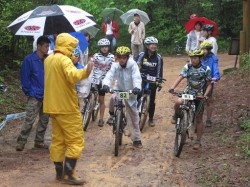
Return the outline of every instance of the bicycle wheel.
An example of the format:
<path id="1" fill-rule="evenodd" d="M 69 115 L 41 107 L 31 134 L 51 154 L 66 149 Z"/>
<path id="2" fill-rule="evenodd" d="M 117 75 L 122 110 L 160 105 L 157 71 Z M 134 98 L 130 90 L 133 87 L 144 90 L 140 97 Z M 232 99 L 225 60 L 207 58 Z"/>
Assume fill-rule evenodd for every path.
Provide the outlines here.
<path id="1" fill-rule="evenodd" d="M 188 118 L 187 111 L 183 110 L 181 115 L 179 125 L 176 124 L 176 134 L 175 138 L 174 153 L 176 157 L 179 157 L 182 151 L 184 145 L 186 141 L 187 129 Z"/>
<path id="2" fill-rule="evenodd" d="M 122 114 L 121 110 L 117 110 L 116 115 L 115 124 L 116 122 L 115 137 L 115 156 L 118 156 L 119 149 L 119 145 L 120 145 L 122 139 L 121 137 L 122 133 L 121 129 L 122 121 Z"/>
<path id="3" fill-rule="evenodd" d="M 141 107 L 140 123 L 139 125 L 140 127 L 140 131 L 142 131 L 146 123 L 147 118 L 149 109 L 149 99 L 150 99 L 149 95 L 145 96 L 144 96 Z"/>
<path id="4" fill-rule="evenodd" d="M 93 107 L 94 107 L 92 113 L 92 121 L 94 121 L 98 118 L 97 117 L 99 110 L 100 106 L 98 100 L 97 101 L 98 97 L 98 96 L 98 95 L 94 97 L 96 97 L 95 100 Z"/>
<path id="5" fill-rule="evenodd" d="M 83 117 L 84 129 L 84 131 L 86 131 L 88 127 L 90 120 L 93 108 L 94 96 L 93 94 L 90 94 L 88 101 L 86 104 Z"/>

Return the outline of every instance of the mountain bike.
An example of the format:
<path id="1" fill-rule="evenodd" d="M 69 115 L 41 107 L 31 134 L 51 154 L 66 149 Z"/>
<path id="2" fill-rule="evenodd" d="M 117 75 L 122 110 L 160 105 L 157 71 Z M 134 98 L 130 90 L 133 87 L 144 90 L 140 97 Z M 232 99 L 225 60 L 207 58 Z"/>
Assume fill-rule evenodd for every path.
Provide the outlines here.
<path id="1" fill-rule="evenodd" d="M 116 93 L 117 95 L 115 99 L 114 110 L 114 117 L 115 119 L 113 124 L 111 124 L 113 127 L 113 133 L 115 136 L 115 156 L 118 156 L 119 148 L 122 144 L 122 139 L 124 131 L 125 128 L 127 124 L 125 108 L 124 100 L 125 100 L 129 99 L 129 95 L 132 94 L 132 90 L 125 91 L 119 90 L 110 90 L 110 92 L 111 94 Z"/>
<path id="2" fill-rule="evenodd" d="M 82 111 L 83 119 L 83 125 L 84 131 L 86 131 L 90 122 L 91 117 L 92 117 L 92 121 L 94 121 L 98 118 L 97 117 L 99 110 L 99 104 L 98 100 L 99 96 L 98 94 L 98 90 L 97 86 L 101 83 L 100 82 L 98 79 L 94 79 L 94 77 L 91 82 L 91 87 L 90 92 L 88 96 L 85 100 L 85 104 Z"/>
<path id="3" fill-rule="evenodd" d="M 178 96 L 184 100 L 183 104 L 180 105 L 179 110 L 177 113 L 177 117 L 175 127 L 176 127 L 176 131 L 174 147 L 174 153 L 176 157 L 179 157 L 182 151 L 183 147 L 186 142 L 187 136 L 190 138 L 191 129 L 193 132 L 196 127 L 195 120 L 195 115 L 196 107 L 194 101 L 195 100 L 200 99 L 198 100 L 203 100 L 204 98 L 204 96 L 197 96 L 180 92 L 175 92 L 171 94 Z"/>
<path id="4" fill-rule="evenodd" d="M 141 76 L 144 82 L 146 83 L 142 89 L 142 96 L 139 101 L 138 106 L 139 111 L 140 115 L 140 121 L 139 126 L 141 131 L 142 131 L 146 123 L 147 117 L 149 112 L 150 100 L 150 96 L 151 92 L 150 87 L 150 83 L 156 84 L 156 83 L 160 81 L 162 82 L 166 81 L 166 79 L 160 78 L 158 78 L 151 76 L 143 74 L 141 74 Z"/>

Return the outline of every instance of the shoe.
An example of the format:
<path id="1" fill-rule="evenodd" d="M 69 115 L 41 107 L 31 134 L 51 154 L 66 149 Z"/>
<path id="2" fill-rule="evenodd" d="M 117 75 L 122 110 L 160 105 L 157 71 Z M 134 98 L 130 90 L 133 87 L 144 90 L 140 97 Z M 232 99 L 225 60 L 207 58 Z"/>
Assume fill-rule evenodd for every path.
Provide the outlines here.
<path id="1" fill-rule="evenodd" d="M 195 150 L 199 150 L 201 147 L 201 143 L 198 141 L 197 140 L 193 146 L 194 151 Z"/>
<path id="2" fill-rule="evenodd" d="M 110 115 L 107 122 L 109 125 L 113 125 L 115 123 L 115 119 L 114 115 Z"/>
<path id="3" fill-rule="evenodd" d="M 63 162 L 54 162 L 55 166 L 56 174 L 56 180 L 60 180 L 59 181 L 63 180 Z"/>
<path id="4" fill-rule="evenodd" d="M 35 142 L 34 144 L 34 148 L 43 149 L 47 149 L 50 147 L 43 142 Z"/>
<path id="5" fill-rule="evenodd" d="M 212 127 L 212 123 L 211 119 L 207 119 L 206 122 L 206 127 Z"/>
<path id="6" fill-rule="evenodd" d="M 133 142 L 133 146 L 137 148 L 143 148 L 141 141 L 139 140 L 140 141 L 135 141 Z"/>
<path id="7" fill-rule="evenodd" d="M 25 144 L 17 143 L 16 147 L 16 151 L 23 151 L 23 150 L 25 146 Z"/>
<path id="8" fill-rule="evenodd" d="M 150 127 L 154 127 L 155 125 L 154 120 L 153 119 L 149 119 L 149 125 Z"/>
<path id="9" fill-rule="evenodd" d="M 103 119 L 100 119 L 98 123 L 98 124 L 99 127 L 103 127 L 104 126 L 104 122 Z"/>
<path id="10" fill-rule="evenodd" d="M 65 157 L 64 170 L 64 182 L 71 185 L 81 185 L 85 182 L 84 181 L 75 176 L 75 168 L 77 160 L 76 159 L 66 158 Z"/>

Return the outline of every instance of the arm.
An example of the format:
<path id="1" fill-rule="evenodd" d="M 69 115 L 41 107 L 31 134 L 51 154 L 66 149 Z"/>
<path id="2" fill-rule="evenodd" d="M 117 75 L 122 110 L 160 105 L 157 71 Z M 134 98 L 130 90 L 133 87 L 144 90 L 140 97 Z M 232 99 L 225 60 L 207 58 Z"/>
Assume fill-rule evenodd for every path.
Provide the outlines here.
<path id="1" fill-rule="evenodd" d="M 170 89 L 175 89 L 184 78 L 187 78 L 188 74 L 188 68 L 189 70 L 188 65 L 187 63 L 182 69 L 182 70 L 179 76 L 172 86 L 171 87 Z"/>
<path id="2" fill-rule="evenodd" d="M 218 47 L 216 39 L 214 37 L 214 40 L 212 40 L 213 49 L 211 51 L 216 55 L 217 55 L 218 49 Z"/>
<path id="3" fill-rule="evenodd" d="M 113 21 L 112 24 L 113 30 L 114 32 L 118 32 L 119 31 L 119 27 L 116 21 Z"/>
<path id="4" fill-rule="evenodd" d="M 206 93 L 205 91 L 204 97 L 207 97 L 209 94 L 212 88 L 212 86 L 211 81 L 208 81 L 207 84 Z"/>
<path id="5" fill-rule="evenodd" d="M 163 60 L 161 56 L 160 59 L 157 70 L 158 72 L 157 73 L 157 77 L 162 78 L 163 76 Z"/>
<path id="6" fill-rule="evenodd" d="M 218 64 L 218 57 L 216 56 L 214 56 L 213 69 L 213 73 L 212 78 L 216 78 L 216 80 L 220 80 L 220 74 Z"/>
<path id="7" fill-rule="evenodd" d="M 25 95 L 29 96 L 33 95 L 29 92 L 31 92 L 31 83 L 30 79 L 31 73 L 30 61 L 26 58 L 25 58 L 22 64 L 21 69 L 21 81 L 22 89 L 25 94 Z"/>
<path id="8" fill-rule="evenodd" d="M 133 84 L 133 88 L 139 88 L 141 90 L 142 79 L 141 76 L 139 69 L 136 63 L 135 63 L 132 68 L 132 76 Z"/>
<path id="9" fill-rule="evenodd" d="M 141 23 L 143 23 L 142 30 L 142 38 L 144 41 L 145 37 L 145 26 L 143 22 Z"/>
<path id="10" fill-rule="evenodd" d="M 187 36 L 186 49 L 187 54 L 190 49 L 191 43 L 190 32 Z"/>
<path id="11" fill-rule="evenodd" d="M 176 80 L 173 85 L 172 85 L 170 89 L 173 89 L 174 90 L 184 78 L 183 76 L 182 78 L 181 74 Z"/>
<path id="12" fill-rule="evenodd" d="M 132 21 L 129 26 L 128 31 L 130 34 L 133 34 L 134 30 L 132 25 Z"/>
<path id="13" fill-rule="evenodd" d="M 104 22 L 102 25 L 102 30 L 105 35 L 106 33 L 106 24 Z"/>

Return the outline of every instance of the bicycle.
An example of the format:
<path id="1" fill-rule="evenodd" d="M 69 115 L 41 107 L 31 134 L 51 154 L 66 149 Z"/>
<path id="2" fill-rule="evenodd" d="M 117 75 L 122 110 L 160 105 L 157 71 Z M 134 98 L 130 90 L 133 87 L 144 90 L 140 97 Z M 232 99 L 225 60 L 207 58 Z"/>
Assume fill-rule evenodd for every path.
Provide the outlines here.
<path id="1" fill-rule="evenodd" d="M 141 74 L 143 81 L 146 82 L 146 83 L 143 89 L 142 90 L 142 97 L 140 99 L 138 106 L 139 111 L 140 115 L 140 124 L 139 122 L 140 131 L 142 131 L 146 123 L 147 117 L 149 112 L 150 100 L 150 96 L 151 92 L 150 87 L 150 83 L 152 83 L 156 84 L 156 82 L 162 81 L 162 82 L 166 81 L 166 79 L 160 78 L 158 78 L 151 76 L 143 74 Z"/>
<path id="2" fill-rule="evenodd" d="M 83 121 L 83 125 L 84 131 L 86 131 L 90 122 L 91 117 L 92 117 L 92 121 L 94 121 L 98 118 L 97 117 L 99 111 L 98 92 L 97 85 L 101 84 L 99 83 L 101 82 L 97 79 L 95 79 L 93 78 L 91 82 L 91 87 L 90 92 L 88 96 L 85 100 L 85 104 L 83 110 L 82 109 Z"/>
<path id="3" fill-rule="evenodd" d="M 129 99 L 129 95 L 132 94 L 132 90 L 125 91 L 119 90 L 110 90 L 110 93 L 113 94 L 113 93 L 117 93 L 117 96 L 115 100 L 114 108 L 114 117 L 115 119 L 113 124 L 111 124 L 113 127 L 113 133 L 115 136 L 115 151 L 114 155 L 117 156 L 118 156 L 119 148 L 122 144 L 122 139 L 124 131 L 125 128 L 127 124 L 125 108 L 124 100 L 125 100 Z"/>
<path id="4" fill-rule="evenodd" d="M 176 131 L 174 147 L 174 153 L 176 157 L 179 157 L 182 151 L 183 147 L 186 142 L 186 136 L 191 139 L 190 134 L 191 133 L 190 131 L 195 129 L 196 128 L 195 119 L 195 113 L 196 109 L 194 101 L 196 99 L 204 100 L 204 96 L 197 96 L 180 92 L 173 92 L 172 94 L 177 96 L 183 99 L 184 101 L 185 102 L 181 105 L 180 105 L 176 121 L 176 127 L 175 125 Z"/>

